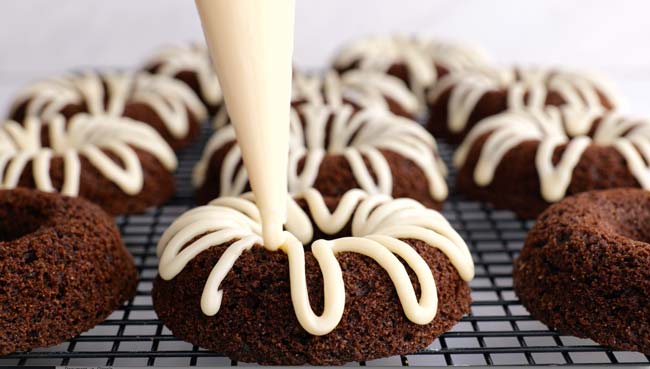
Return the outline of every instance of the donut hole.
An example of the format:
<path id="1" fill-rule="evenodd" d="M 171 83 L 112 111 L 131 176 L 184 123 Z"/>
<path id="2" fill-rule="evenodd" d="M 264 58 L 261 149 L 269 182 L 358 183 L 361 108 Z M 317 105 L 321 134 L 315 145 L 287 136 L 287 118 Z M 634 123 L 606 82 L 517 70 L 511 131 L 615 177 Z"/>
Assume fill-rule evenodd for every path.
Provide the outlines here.
<path id="1" fill-rule="evenodd" d="M 650 244 L 650 203 L 638 203 L 629 205 L 619 204 L 612 204 L 606 207 L 607 212 L 602 214 L 602 228 L 608 229 L 612 233 L 628 239 L 634 241 Z"/>
<path id="2" fill-rule="evenodd" d="M 631 240 L 639 242 L 646 243 L 650 244 L 650 224 L 648 223 L 650 220 L 650 216 L 646 217 L 641 217 L 644 219 L 630 219 L 626 222 L 617 221 L 613 226 L 617 234 Z"/>
<path id="3" fill-rule="evenodd" d="M 4 203 L 0 203 L 0 242 L 11 242 L 33 233 L 39 229 L 46 221 L 47 215 L 43 209 L 36 206 L 29 206 L 26 204 Z M 35 256 L 28 253 L 23 257 L 27 263 L 34 260 Z"/>

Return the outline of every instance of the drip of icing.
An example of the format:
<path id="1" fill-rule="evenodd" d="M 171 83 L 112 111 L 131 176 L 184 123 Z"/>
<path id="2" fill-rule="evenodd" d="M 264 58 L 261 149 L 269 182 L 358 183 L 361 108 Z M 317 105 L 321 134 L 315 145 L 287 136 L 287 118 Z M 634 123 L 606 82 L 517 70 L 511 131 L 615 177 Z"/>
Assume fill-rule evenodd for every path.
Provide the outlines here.
<path id="1" fill-rule="evenodd" d="M 419 108 L 419 103 L 417 99 L 400 79 L 383 73 L 361 70 L 352 70 L 342 74 L 330 70 L 325 73 L 324 78 L 317 75 L 298 75 L 293 79 L 292 102 L 303 101 L 310 104 L 325 104 L 333 106 L 344 105 L 346 100 L 361 108 L 379 107 L 389 110 L 387 98 L 393 100 L 409 114 L 416 115 Z"/>
<path id="2" fill-rule="evenodd" d="M 209 53 L 205 46 L 198 44 L 193 44 L 184 46 L 173 46 L 162 49 L 145 64 L 145 69 L 149 69 L 155 66 L 157 68 L 155 73 L 165 75 L 171 77 L 175 77 L 181 72 L 187 71 L 195 73 L 198 82 L 200 94 L 207 103 L 214 106 L 222 102 L 223 96 L 216 73 L 211 63 Z"/>
<path id="3" fill-rule="evenodd" d="M 290 192 L 298 192 L 313 187 L 321 164 L 326 155 L 343 155 L 347 160 L 360 187 L 370 193 L 392 194 L 392 174 L 389 166 L 380 149 L 393 151 L 416 164 L 424 174 L 428 182 L 431 196 L 438 201 L 444 200 L 448 193 L 445 180 L 446 168 L 438 155 L 436 142 L 423 128 L 413 121 L 391 114 L 380 109 L 365 109 L 355 112 L 351 106 L 344 105 L 336 107 L 306 104 L 301 109 L 303 121 L 297 111 L 292 110 L 288 173 L 288 183 Z M 233 145 L 225 155 L 221 169 L 221 196 L 234 196 L 244 192 L 247 182 L 246 168 L 241 167 L 241 152 L 238 145 Z M 204 184 L 209 164 L 215 152 L 236 140 L 232 126 L 226 126 L 214 132 L 194 170 L 193 182 L 197 188 Z M 304 159 L 305 165 L 299 173 L 297 164 Z M 363 161 L 364 157 L 368 159 L 369 167 Z M 376 174 L 377 182 L 373 178 L 371 172 Z M 326 137 L 330 138 L 326 146 Z"/>
<path id="4" fill-rule="evenodd" d="M 172 150 L 157 132 L 149 126 L 129 119 L 104 116 L 92 116 L 85 114 L 78 114 L 66 123 L 63 117 L 59 115 L 54 117 L 46 125 L 34 117 L 27 118 L 23 125 L 10 121 L 6 122 L 0 129 L 0 188 L 15 188 L 28 163 L 32 161 L 32 173 L 37 189 L 47 192 L 55 192 L 50 173 L 50 163 L 55 157 L 63 158 L 63 180 L 61 193 L 70 196 L 78 196 L 81 173 L 81 157 L 86 158 L 91 165 L 128 195 L 137 195 L 143 188 L 143 170 L 134 148 L 150 153 L 155 157 L 170 171 L 176 168 L 176 157 Z M 41 143 L 41 133 L 45 129 L 49 138 L 49 147 L 44 147 Z M 117 157 L 118 162 L 110 158 L 109 154 Z"/>
<path id="5" fill-rule="evenodd" d="M 376 71 L 387 73 L 391 67 L 397 64 L 403 64 L 408 72 L 408 82 L 411 89 L 416 95 L 422 105 L 425 97 L 425 91 L 436 83 L 439 76 L 436 66 L 442 67 L 449 71 L 461 70 L 468 67 L 482 64 L 484 60 L 482 55 L 477 51 L 437 41 L 430 41 L 423 38 L 412 38 L 398 35 L 387 37 L 373 37 L 357 40 L 341 50 L 335 59 L 334 64 L 337 69 L 345 69 L 355 65 L 360 69 Z"/>
<path id="6" fill-rule="evenodd" d="M 339 323 L 345 306 L 345 292 L 341 267 L 336 258 L 338 253 L 353 252 L 372 258 L 387 272 L 394 285 L 407 318 L 418 325 L 428 324 L 435 318 L 438 301 L 435 283 L 430 268 L 421 256 L 404 239 L 419 240 L 445 253 L 463 280 L 470 281 L 475 274 L 471 255 L 463 240 L 440 214 L 410 199 L 393 199 L 384 195 L 370 195 L 360 190 L 352 190 L 343 195 L 335 211 L 330 213 L 321 194 L 310 188 L 289 200 L 285 237 L 287 241 L 278 249 L 288 256 L 292 300 L 296 317 L 303 328 L 312 335 L 323 335 L 332 331 Z M 212 270 L 205 284 L 201 300 L 202 312 L 211 316 L 218 313 L 223 295 L 219 286 L 241 254 L 262 242 L 261 233 L 260 214 L 250 195 L 237 198 L 225 197 L 214 200 L 209 204 L 189 211 L 177 219 L 162 236 L 156 249 L 160 260 L 159 273 L 164 280 L 173 279 L 198 254 L 212 247 L 232 241 Z M 352 236 L 331 240 L 317 240 L 312 243 L 311 250 L 321 270 L 324 286 L 324 311 L 319 317 L 311 308 L 307 287 L 303 244 L 311 243 L 314 232 L 310 216 L 318 228 L 327 234 L 338 234 L 348 223 L 352 225 Z M 418 300 L 401 258 L 416 275 L 421 288 L 421 296 Z M 297 205 L 296 199 L 306 200 L 309 215 Z"/>
<path id="7" fill-rule="evenodd" d="M 177 139 L 188 135 L 190 114 L 200 121 L 207 117 L 207 110 L 191 90 L 181 82 L 165 76 L 158 76 L 145 73 L 106 72 L 102 73 L 87 71 L 79 74 L 70 74 L 41 81 L 27 87 L 20 92 L 11 107 L 11 112 L 26 103 L 26 116 L 38 117 L 45 121 L 49 121 L 59 114 L 64 107 L 69 104 L 84 105 L 90 115 L 122 116 L 127 103 L 132 102 L 139 102 L 147 105 L 156 112 L 171 135 Z"/>
<path id="8" fill-rule="evenodd" d="M 474 172 L 474 180 L 478 186 L 487 186 L 493 181 L 495 171 L 507 152 L 526 141 L 538 142 L 535 163 L 540 183 L 541 196 L 548 202 L 556 202 L 564 197 L 571 182 L 573 170 L 579 162 L 584 152 L 591 144 L 614 147 L 625 159 L 630 171 L 644 189 L 650 189 L 650 159 L 650 120 L 634 119 L 626 118 L 611 112 L 604 112 L 600 109 L 574 109 L 567 106 L 561 108 L 549 107 L 542 109 L 514 110 L 486 118 L 477 124 L 470 132 L 455 154 L 454 160 L 456 166 L 461 167 L 466 162 L 469 152 L 480 137 L 489 134 L 482 147 Z M 557 148 L 565 145 L 560 160 L 555 166 L 553 163 L 553 154 Z M 598 122 L 592 139 L 587 135 Z M 577 136 L 570 134 L 577 132 Z"/>
<path id="9" fill-rule="evenodd" d="M 284 243 L 285 236 L 282 232 L 282 226 L 286 219 L 287 187 L 286 171 L 289 134 L 289 109 L 291 93 L 294 9 L 294 0 L 277 0 L 272 2 L 251 0 L 196 0 L 197 5 L 212 58 L 221 83 L 228 112 L 233 121 L 238 140 L 241 144 L 243 161 L 248 170 L 251 187 L 257 198 L 262 218 L 265 246 L 271 250 L 276 249 Z"/>
<path id="10" fill-rule="evenodd" d="M 501 90 L 507 92 L 507 108 L 515 110 L 529 107 L 541 110 L 546 104 L 547 95 L 552 91 L 560 95 L 567 105 L 577 110 L 587 110 L 593 108 L 603 108 L 599 95 L 601 94 L 615 107 L 620 105 L 619 100 L 607 81 L 600 77 L 593 74 L 535 68 L 508 68 L 504 69 L 484 68 L 472 68 L 447 74 L 429 91 L 428 102 L 435 102 L 445 93 L 451 90 L 447 108 L 448 114 L 447 124 L 450 131 L 456 133 L 461 132 L 467 125 L 470 117 L 480 99 L 489 92 Z M 571 133 L 575 135 L 580 133 Z"/>

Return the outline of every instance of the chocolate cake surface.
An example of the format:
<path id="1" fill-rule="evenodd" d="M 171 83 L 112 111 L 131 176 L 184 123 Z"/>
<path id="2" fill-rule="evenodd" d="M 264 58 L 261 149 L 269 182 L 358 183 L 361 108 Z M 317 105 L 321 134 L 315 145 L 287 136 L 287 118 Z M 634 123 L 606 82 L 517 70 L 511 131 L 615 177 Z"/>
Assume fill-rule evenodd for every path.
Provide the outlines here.
<path id="1" fill-rule="evenodd" d="M 578 194 L 553 205 L 544 211 L 528 235 L 520 255 L 514 263 L 513 274 L 514 289 L 523 304 L 534 318 L 563 333 L 591 339 L 603 345 L 619 349 L 650 353 L 650 298 L 647 292 L 650 288 L 650 271 L 647 267 L 650 262 L 650 193 L 637 189 L 613 189 Z"/>
<path id="2" fill-rule="evenodd" d="M 136 293 L 137 274 L 132 257 L 125 248 L 113 219 L 98 207 L 82 199 L 73 198 L 26 189 L 0 190 L 0 355 L 55 345 L 72 338 L 100 323 Z"/>
<path id="3" fill-rule="evenodd" d="M 381 357 L 411 353 L 429 346 L 434 339 L 455 325 L 468 312 L 471 301 L 467 270 L 459 269 L 460 263 L 471 262 L 469 252 L 461 259 L 450 258 L 434 241 L 406 238 L 400 240 L 419 255 L 434 278 L 438 302 L 435 316 L 425 324 L 417 324 L 405 315 L 403 303 L 386 269 L 371 257 L 356 252 L 337 252 L 336 261 L 341 267 L 345 293 L 345 303 L 341 319 L 331 332 L 321 335 L 310 334 L 297 317 L 293 300 L 292 269 L 289 263 L 290 254 L 280 251 L 270 251 L 258 243 L 242 252 L 218 286 L 222 293 L 216 314 L 206 315 L 205 309 L 215 292 L 215 285 L 208 282 L 225 271 L 218 270 L 226 254 L 230 255 L 247 236 L 207 247 L 201 246 L 208 238 L 219 237 L 220 232 L 240 232 L 232 228 L 218 228 L 193 238 L 176 251 L 177 238 L 192 231 L 191 219 L 197 226 L 203 222 L 196 216 L 203 211 L 206 217 L 220 223 L 219 213 L 224 207 L 238 208 L 234 199 L 220 199 L 210 205 L 192 210 L 179 218 L 162 237 L 158 250 L 161 258 L 160 276 L 155 279 L 152 295 L 155 311 L 176 336 L 201 347 L 223 353 L 234 360 L 275 365 L 337 365 L 352 361 L 370 360 Z M 303 243 L 307 294 L 313 313 L 319 315 L 334 307 L 324 307 L 324 271 L 311 250 L 320 241 Z M 320 221 L 311 219 L 314 229 L 313 240 L 325 239 L 335 243 L 348 237 L 356 237 L 359 244 L 373 238 L 372 232 L 364 238 L 350 221 L 330 235 L 316 225 Z M 328 206 L 326 211 L 334 212 L 338 205 L 351 199 L 326 197 L 312 202 L 308 196 L 296 203 L 306 212 L 321 212 L 320 206 Z M 192 252 L 198 246 L 203 250 L 187 262 L 180 270 L 173 266 L 174 274 L 169 276 L 167 266 L 177 265 L 168 252 Z M 403 218 L 399 220 L 385 210 L 394 200 L 383 199 L 375 210 L 386 217 L 380 228 L 411 223 Z M 418 298 L 423 297 L 419 277 L 404 258 L 396 263 L 403 265 Z M 430 216 L 432 211 L 411 203 L 414 209 L 421 209 Z M 373 202 L 380 198 L 364 195 L 362 199 Z M 443 235 L 464 244 L 461 240 L 439 230 Z M 353 190 L 345 195 L 354 197 L 361 190 Z M 289 224 L 296 219 L 289 213 Z M 361 199 L 360 208 L 368 205 Z M 176 254 L 179 259 L 188 260 Z"/>

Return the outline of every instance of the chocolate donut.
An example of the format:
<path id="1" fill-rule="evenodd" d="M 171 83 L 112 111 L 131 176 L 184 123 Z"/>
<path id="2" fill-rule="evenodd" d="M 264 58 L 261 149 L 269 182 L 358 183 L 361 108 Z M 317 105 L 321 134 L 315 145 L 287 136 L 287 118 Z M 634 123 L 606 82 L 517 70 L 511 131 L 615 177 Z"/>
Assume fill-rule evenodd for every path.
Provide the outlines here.
<path id="1" fill-rule="evenodd" d="M 448 192 L 445 180 L 446 168 L 438 154 L 435 140 L 416 122 L 392 114 L 382 109 L 366 109 L 356 110 L 350 105 L 329 106 L 305 104 L 291 112 L 291 132 L 289 164 L 289 191 L 295 192 L 314 187 L 327 196 L 339 196 L 351 188 L 361 188 L 371 193 L 383 193 L 398 197 L 413 198 L 432 208 L 440 208 Z M 219 196 L 240 194 L 249 190 L 247 175 L 241 161 L 240 149 L 236 144 L 234 126 L 228 125 L 214 132 L 194 170 L 193 183 L 196 189 L 198 203 L 205 203 Z"/>
<path id="2" fill-rule="evenodd" d="M 35 116 L 47 121 L 60 113 L 68 119 L 79 113 L 104 116 L 125 117 L 151 125 L 175 149 L 180 149 L 189 145 L 200 133 L 200 124 L 207 118 L 207 112 L 201 102 L 191 89 L 181 82 L 169 77 L 144 73 L 132 73 L 112 71 L 108 72 L 85 71 L 80 73 L 73 73 L 40 81 L 28 86 L 18 93 L 11 106 L 9 118 L 22 123 L 26 117 Z"/>
<path id="3" fill-rule="evenodd" d="M 613 110 L 620 105 L 616 90 L 605 78 L 592 73 L 546 68 L 483 68 L 458 70 L 443 76 L 429 93 L 428 98 L 429 113 L 428 128 L 436 137 L 443 138 L 452 143 L 458 143 L 464 138 L 476 123 L 483 119 L 510 109 L 519 109 L 531 107 L 540 109 L 547 105 L 558 106 L 566 105 L 575 109 L 598 108 Z"/>
<path id="4" fill-rule="evenodd" d="M 477 124 L 456 152 L 454 160 L 459 169 L 457 188 L 469 198 L 490 203 L 498 208 L 510 209 L 523 218 L 534 218 L 550 204 L 570 195 L 591 190 L 621 187 L 639 187 L 650 190 L 650 128 L 650 120 L 628 118 L 618 114 L 596 110 L 573 110 L 567 106 L 560 108 L 551 106 L 543 110 L 535 109 L 505 112 L 485 119 Z"/>
<path id="5" fill-rule="evenodd" d="M 358 109 L 375 107 L 382 108 L 395 114 L 413 119 L 418 115 L 419 103 L 415 96 L 400 79 L 393 76 L 378 72 L 359 70 L 353 70 L 340 74 L 330 69 L 322 76 L 318 75 L 298 74 L 294 76 L 292 90 L 292 106 L 297 107 L 303 104 L 324 104 L 334 106 L 349 104 Z"/>
<path id="6" fill-rule="evenodd" d="M 650 229 L 649 225 L 650 205 L 650 193 L 637 189 L 614 189 L 589 192 L 570 197 L 550 207 L 541 215 L 529 234 L 520 255 L 515 261 L 513 271 L 514 289 L 522 303 L 535 318 L 563 333 L 591 339 L 603 345 L 622 350 L 632 350 L 650 354 L 650 271 Z"/>
<path id="7" fill-rule="evenodd" d="M 137 272 L 132 258 L 124 246 L 117 228 L 111 218 L 98 207 L 82 199 L 73 198 L 26 189 L 0 190 L 0 355 L 55 345 L 72 338 L 100 323 L 136 293 Z"/>
<path id="8" fill-rule="evenodd" d="M 207 108 L 210 114 L 215 114 L 223 104 L 223 96 L 216 72 L 214 70 L 207 47 L 204 45 L 195 43 L 179 46 L 171 46 L 163 48 L 150 58 L 144 65 L 143 69 L 151 73 L 168 76 L 179 80 L 188 85 L 200 98 Z"/>
<path id="9" fill-rule="evenodd" d="M 393 199 L 385 195 L 369 195 L 361 190 L 352 190 L 337 198 L 326 198 L 313 188 L 297 195 L 288 203 L 287 241 L 275 251 L 262 246 L 260 215 L 250 196 L 219 198 L 207 205 L 189 211 L 177 219 L 163 235 L 158 246 L 160 276 L 155 279 L 152 295 L 154 307 L 159 317 L 175 335 L 196 345 L 225 354 L 234 360 L 267 364 L 298 365 L 333 365 L 413 352 L 426 347 L 438 336 L 452 327 L 470 309 L 470 291 L 467 283 L 474 274 L 472 258 L 464 242 L 440 214 L 410 199 Z"/>
<path id="10" fill-rule="evenodd" d="M 112 215 L 143 212 L 148 207 L 163 203 L 174 194 L 174 184 L 173 171 L 176 167 L 176 157 L 173 151 L 154 129 L 147 125 L 127 118 L 76 114 L 68 122 L 60 115 L 54 116 L 47 124 L 34 117 L 27 118 L 22 125 L 12 121 L 6 122 L 0 127 L 0 188 L 9 189 L 17 187 L 35 188 L 47 192 L 59 192 L 68 196 L 80 196 L 95 203 Z"/>
<path id="11" fill-rule="evenodd" d="M 350 43 L 338 52 L 333 61 L 333 67 L 340 72 L 356 69 L 368 70 L 393 75 L 403 80 L 413 92 L 420 102 L 420 109 L 424 109 L 427 90 L 435 85 L 439 78 L 452 71 L 462 70 L 474 66 L 483 65 L 486 59 L 480 51 L 463 46 L 420 37 L 410 37 L 402 35 L 394 35 L 392 36 L 379 36 L 363 38 Z"/>

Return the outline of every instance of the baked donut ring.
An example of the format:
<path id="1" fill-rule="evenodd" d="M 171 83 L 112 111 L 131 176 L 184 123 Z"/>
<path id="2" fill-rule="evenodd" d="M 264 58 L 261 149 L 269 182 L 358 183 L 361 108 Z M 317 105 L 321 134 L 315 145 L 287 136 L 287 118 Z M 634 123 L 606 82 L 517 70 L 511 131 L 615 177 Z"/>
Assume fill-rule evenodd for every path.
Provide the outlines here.
<path id="1" fill-rule="evenodd" d="M 176 150 L 188 146 L 200 133 L 200 126 L 207 117 L 207 111 L 194 92 L 183 83 L 167 76 L 113 71 L 103 72 L 86 71 L 78 73 L 72 73 L 36 82 L 20 91 L 11 104 L 9 118 L 22 123 L 26 117 L 38 117 L 45 121 L 49 121 L 55 116 L 60 114 L 69 119 L 80 112 L 98 116 L 127 117 L 150 125 Z"/>
<path id="2" fill-rule="evenodd" d="M 323 197 L 317 190 L 310 189 L 289 200 L 285 243 L 276 250 L 262 246 L 260 215 L 251 195 L 218 198 L 207 205 L 190 210 L 177 219 L 163 235 L 158 245 L 159 277 L 155 280 L 152 295 L 156 313 L 176 336 L 202 347 L 224 353 L 234 360 L 270 364 L 297 365 L 303 364 L 328 365 L 408 353 L 427 347 L 437 336 L 450 329 L 469 310 L 470 294 L 468 283 L 474 273 L 472 258 L 466 245 L 441 214 L 410 199 L 393 199 L 385 195 L 370 195 L 356 188 L 336 198 Z"/>
<path id="3" fill-rule="evenodd" d="M 181 46 L 169 46 L 161 49 L 157 52 L 144 63 L 143 69 L 151 73 L 167 76 L 180 80 L 189 86 L 199 97 L 207 108 L 210 114 L 215 114 L 223 104 L 223 95 L 216 72 L 214 70 L 207 47 L 202 44 L 193 43 Z"/>
<path id="4" fill-rule="evenodd" d="M 297 192 L 314 187 L 327 196 L 340 196 L 348 190 L 359 187 L 370 193 L 381 193 L 399 197 L 413 198 L 432 208 L 440 208 L 448 193 L 445 180 L 446 168 L 437 151 L 437 145 L 432 136 L 416 122 L 377 108 L 356 110 L 350 105 L 331 106 L 305 104 L 291 112 L 291 123 L 288 182 L 290 192 Z M 236 143 L 234 127 L 228 124 L 215 132 L 205 148 L 202 157 L 194 169 L 193 183 L 196 189 L 198 202 L 205 203 L 217 197 L 238 195 L 249 190 L 247 174 L 241 160 L 241 152 Z"/>
<path id="5" fill-rule="evenodd" d="M 614 189 L 584 193 L 570 197 L 550 207 L 541 215 L 529 234 L 520 255 L 515 261 L 513 271 L 514 289 L 522 303 L 535 318 L 563 333 L 591 339 L 600 344 L 622 350 L 632 350 L 650 354 L 650 271 L 650 192 L 638 189 Z"/>
<path id="6" fill-rule="evenodd" d="M 141 212 L 149 207 L 163 203 L 173 195 L 175 189 L 173 173 L 178 162 L 173 151 L 154 129 L 148 125 L 126 118 L 77 114 L 67 121 L 59 114 L 46 124 L 33 117 L 27 118 L 22 125 L 11 121 L 0 126 L 0 188 L 7 189 L 18 187 L 34 188 L 47 192 L 59 192 L 65 195 L 83 197 L 97 204 L 112 215 Z"/>
<path id="7" fill-rule="evenodd" d="M 459 169 L 456 187 L 469 198 L 490 203 L 497 208 L 510 209 L 523 218 L 534 218 L 551 203 L 556 202 L 567 196 L 591 190 L 621 187 L 638 187 L 650 189 L 650 121 L 646 119 L 632 119 L 615 113 L 596 110 L 573 110 L 566 106 L 505 112 L 485 119 L 477 124 L 456 152 L 454 160 Z"/>
<path id="8" fill-rule="evenodd" d="M 353 70 L 339 74 L 333 70 L 329 70 L 322 76 L 318 75 L 300 74 L 294 76 L 292 88 L 292 106 L 297 107 L 304 104 L 321 104 L 333 106 L 349 104 L 357 109 L 378 107 L 407 118 L 414 119 L 418 116 L 419 103 L 416 97 L 401 80 L 393 76 L 378 72 L 359 70 Z"/>
<path id="9" fill-rule="evenodd" d="M 0 190 L 0 355 L 55 345 L 72 338 L 100 323 L 125 302 L 135 295 L 137 282 L 137 272 L 132 257 L 124 246 L 114 220 L 98 207 L 82 199 L 74 198 L 27 189 Z"/>
<path id="10" fill-rule="evenodd" d="M 620 106 L 620 98 L 611 83 L 603 77 L 593 73 L 571 71 L 562 69 L 540 68 L 499 68 L 475 67 L 449 73 L 439 79 L 437 84 L 430 90 L 427 100 L 429 111 L 428 130 L 438 138 L 443 138 L 453 143 L 458 143 L 464 138 L 476 123 L 487 117 L 498 114 L 510 109 L 520 109 L 529 107 L 540 109 L 547 105 L 558 106 L 567 105 L 573 109 L 602 108 L 606 110 L 613 110 Z"/>
<path id="11" fill-rule="evenodd" d="M 422 37 L 410 37 L 402 35 L 394 35 L 392 36 L 379 36 L 363 38 L 352 42 L 342 48 L 334 58 L 333 67 L 340 72 L 356 69 L 385 73 L 398 77 L 405 82 L 418 99 L 422 111 L 425 107 L 426 95 L 428 90 L 434 86 L 441 77 L 450 72 L 483 65 L 487 58 L 478 50 L 463 46 Z"/>

